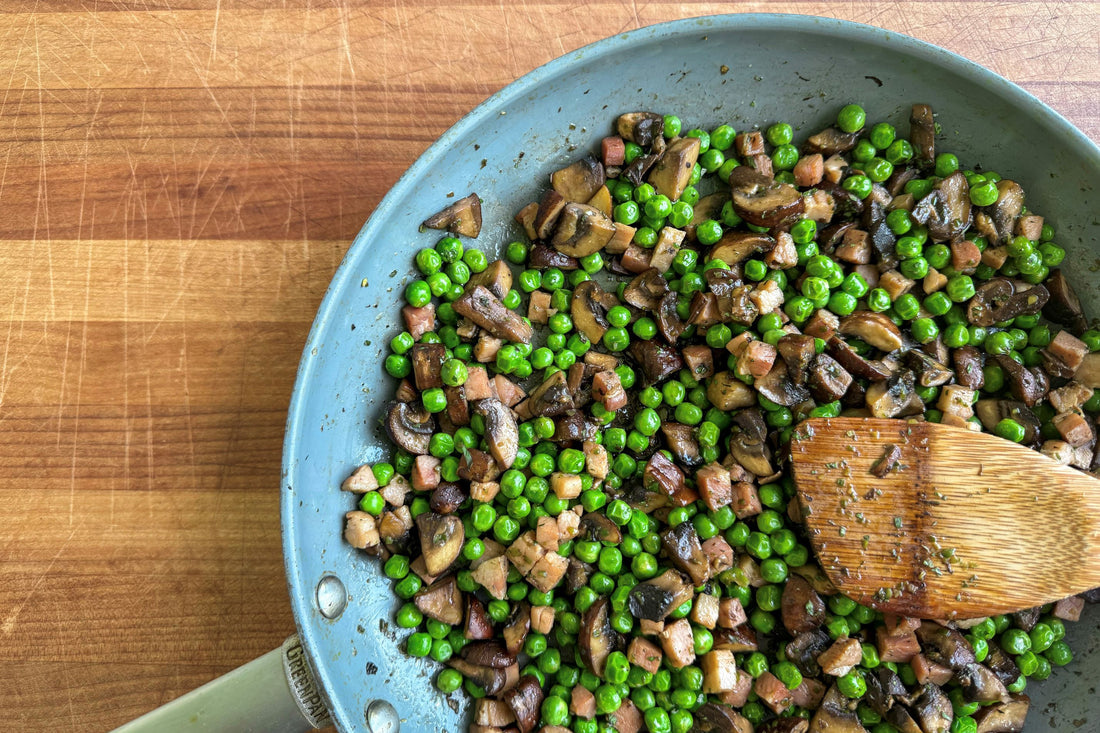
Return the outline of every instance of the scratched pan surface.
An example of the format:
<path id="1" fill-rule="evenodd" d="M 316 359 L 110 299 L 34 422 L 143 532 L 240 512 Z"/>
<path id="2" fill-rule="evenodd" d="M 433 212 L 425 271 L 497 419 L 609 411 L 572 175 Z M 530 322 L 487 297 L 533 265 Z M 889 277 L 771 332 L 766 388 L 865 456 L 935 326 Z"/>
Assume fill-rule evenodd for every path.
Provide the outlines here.
<path id="1" fill-rule="evenodd" d="M 396 708 L 404 731 L 456 731 L 466 729 L 461 695 L 441 696 L 431 686 L 438 664 L 404 657 L 398 646 L 404 634 L 390 624 L 396 603 L 377 564 L 341 542 L 342 520 L 352 501 L 338 487 L 354 466 L 388 457 L 390 448 L 376 424 L 393 384 L 380 368 L 389 339 L 400 330 L 398 308 L 415 251 L 438 240 L 438 232 L 418 232 L 418 223 L 455 197 L 476 191 L 483 199 L 484 227 L 476 245 L 492 255 L 519 234 L 512 214 L 540 194 L 549 173 L 596 146 L 619 113 L 644 109 L 680 115 L 687 126 L 708 129 L 725 121 L 740 129 L 786 119 L 804 136 L 826 125 L 845 102 L 859 101 L 871 120 L 891 120 L 904 134 L 912 102 L 932 103 L 944 130 L 938 144 L 963 159 L 1021 181 L 1029 195 L 1028 205 L 1057 225 L 1058 241 L 1068 249 L 1072 280 L 1091 313 L 1100 313 L 1095 262 L 1100 262 L 1100 194 L 1100 150 L 1065 120 L 1014 85 L 953 54 L 895 33 L 835 20 L 781 15 L 741 15 L 682 20 L 616 36 L 569 54 L 525 76 L 484 102 L 430 147 L 391 190 L 359 234 L 329 288 L 306 344 L 288 420 L 283 470 L 282 517 L 286 567 L 297 626 L 340 730 L 368 731 L 367 711 L 374 700 L 387 700 Z M 1096 676 L 1100 673 L 1100 614 L 1094 606 L 1069 633 L 1079 661 L 1028 691 L 1034 701 L 1027 731 L 1100 730 Z"/>

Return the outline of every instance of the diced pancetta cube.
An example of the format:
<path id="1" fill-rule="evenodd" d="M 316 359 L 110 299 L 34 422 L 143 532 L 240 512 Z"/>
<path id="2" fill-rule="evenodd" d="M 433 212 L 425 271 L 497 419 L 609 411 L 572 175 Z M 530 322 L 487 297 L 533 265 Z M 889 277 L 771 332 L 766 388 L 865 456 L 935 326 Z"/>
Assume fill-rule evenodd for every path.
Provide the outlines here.
<path id="1" fill-rule="evenodd" d="M 379 486 L 372 468 L 369 464 L 364 464 L 356 469 L 341 485 L 341 490 L 357 494 L 362 494 L 377 490 Z"/>

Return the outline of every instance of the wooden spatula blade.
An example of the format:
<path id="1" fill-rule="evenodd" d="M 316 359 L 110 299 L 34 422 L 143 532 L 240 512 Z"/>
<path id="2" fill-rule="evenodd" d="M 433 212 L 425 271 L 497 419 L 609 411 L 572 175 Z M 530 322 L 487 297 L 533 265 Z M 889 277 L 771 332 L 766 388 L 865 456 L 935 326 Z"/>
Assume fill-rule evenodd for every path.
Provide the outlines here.
<path id="1" fill-rule="evenodd" d="M 1100 585 L 1100 481 L 1027 448 L 987 434 L 925 422 L 850 418 L 814 419 L 801 424 L 791 441 L 791 461 L 811 544 L 826 574 L 844 594 L 878 609 L 921 618 L 971 618 L 1035 607 Z"/>

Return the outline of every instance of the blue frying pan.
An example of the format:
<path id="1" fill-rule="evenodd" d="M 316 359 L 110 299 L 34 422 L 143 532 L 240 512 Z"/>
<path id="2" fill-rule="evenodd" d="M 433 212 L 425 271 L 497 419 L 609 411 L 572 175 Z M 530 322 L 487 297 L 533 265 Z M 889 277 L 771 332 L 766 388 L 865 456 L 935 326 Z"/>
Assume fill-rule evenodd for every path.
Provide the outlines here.
<path id="1" fill-rule="evenodd" d="M 443 696 L 431 684 L 441 665 L 401 653 L 402 632 L 391 623 L 397 603 L 378 564 L 342 541 L 343 515 L 353 504 L 339 484 L 358 465 L 388 458 L 391 450 L 377 420 L 394 384 L 381 370 L 389 339 L 400 330 L 398 310 L 415 251 L 438 240 L 438 232 L 419 232 L 419 222 L 454 199 L 476 191 L 483 199 L 484 228 L 476 244 L 492 255 L 518 235 L 513 213 L 540 194 L 549 173 L 596 146 L 619 113 L 640 110 L 675 112 L 689 125 L 709 129 L 724 122 L 740 129 L 785 119 L 803 134 L 825 127 L 842 104 L 857 100 L 874 120 L 889 119 L 906 131 L 910 104 L 928 102 L 939 114 L 946 149 L 1024 183 L 1031 207 L 1057 224 L 1060 242 L 1078 263 L 1092 263 L 1100 254 L 1099 194 L 1100 149 L 1062 117 L 1016 86 L 973 63 L 934 46 L 882 29 L 824 18 L 760 14 L 685 19 L 614 36 L 560 58 L 524 76 L 485 101 L 434 143 L 394 186 L 360 232 L 329 287 L 305 346 L 287 422 L 282 478 L 282 519 L 286 569 L 298 634 L 280 649 L 119 730 L 298 731 L 333 722 L 341 731 L 465 731 L 467 706 L 460 693 Z M 1099 711 L 1093 681 L 1100 670 L 1100 614 L 1095 609 L 1069 632 L 1079 660 L 1028 691 L 1034 701 L 1027 731 L 1063 730 Z M 1100 313 L 1099 280 L 1085 266 L 1069 269 L 1088 312 Z"/>

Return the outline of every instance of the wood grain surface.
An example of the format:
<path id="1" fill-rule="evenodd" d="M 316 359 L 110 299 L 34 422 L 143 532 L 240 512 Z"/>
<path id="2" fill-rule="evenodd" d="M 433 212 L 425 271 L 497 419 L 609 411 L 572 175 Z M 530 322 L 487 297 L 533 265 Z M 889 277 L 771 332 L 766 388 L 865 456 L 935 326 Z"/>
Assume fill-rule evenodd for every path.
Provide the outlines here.
<path id="1" fill-rule="evenodd" d="M 736 3 L 383 1 L 175 0 L 9 2 L 0 3 L 0 337 L 0 502 L 0 708 L 8 730 L 106 731 L 276 646 L 292 629 L 281 558 L 277 507 L 282 432 L 298 356 L 322 293 L 348 244 L 389 186 L 437 136 L 488 95 L 541 63 L 607 35 L 670 19 L 720 12 L 776 11 L 835 16 L 898 30 L 958 52 L 1021 84 L 1100 141 L 1100 4 L 1093 2 L 839 2 Z"/>

